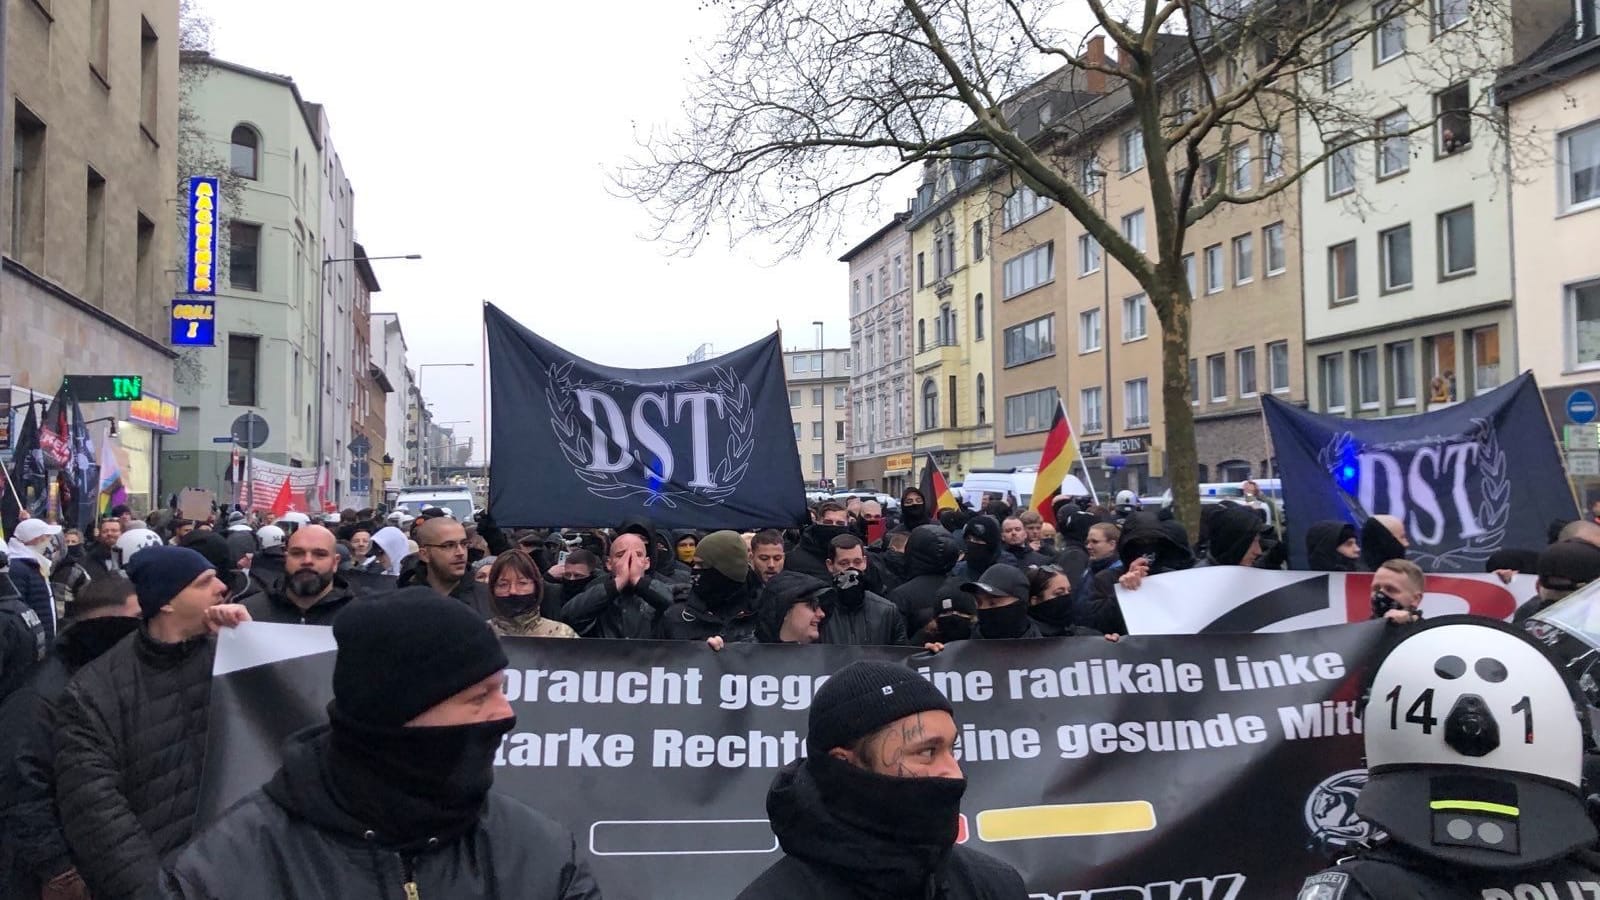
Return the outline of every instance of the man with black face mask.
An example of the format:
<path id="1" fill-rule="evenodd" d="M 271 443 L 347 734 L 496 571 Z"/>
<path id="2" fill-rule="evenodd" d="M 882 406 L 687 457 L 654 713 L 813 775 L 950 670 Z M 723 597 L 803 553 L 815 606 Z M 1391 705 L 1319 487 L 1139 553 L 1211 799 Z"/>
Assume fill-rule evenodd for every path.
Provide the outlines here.
<path id="1" fill-rule="evenodd" d="M 1042 637 L 1040 630 L 1029 615 L 1029 602 L 1031 593 L 1027 576 L 1020 570 L 1008 564 L 994 564 L 986 570 L 981 579 L 963 584 L 962 590 L 974 596 L 977 609 L 977 627 L 971 637 L 985 639 L 1017 639 Z"/>
<path id="2" fill-rule="evenodd" d="M 283 624 L 330 625 L 355 597 L 336 572 L 339 560 L 334 533 L 322 525 L 306 525 L 299 528 L 288 538 L 284 576 L 277 589 L 246 596 L 243 601 L 253 620 Z"/>
<path id="3" fill-rule="evenodd" d="M 900 526 L 909 532 L 922 525 L 930 524 L 932 521 L 926 505 L 926 501 L 919 489 L 915 488 L 907 488 L 902 494 L 900 501 Z"/>
<path id="4" fill-rule="evenodd" d="M 161 897 L 249 900 L 309 896 L 429 898 L 444 897 L 500 897 L 533 900 L 599 900 L 600 892 L 565 828 L 514 799 L 492 792 L 495 753 L 516 720 L 502 688 L 507 658 L 488 626 L 466 607 L 425 587 L 403 589 L 351 607 L 335 624 L 336 655 L 329 723 L 301 731 L 286 742 L 283 765 L 269 782 L 201 832 L 161 877 Z"/>
<path id="5" fill-rule="evenodd" d="M 846 900 L 890 898 L 957 900 L 1024 900 L 1028 894 L 1019 873 L 1004 863 L 957 843 L 959 806 L 967 784 L 954 753 L 958 733 L 951 704 L 929 682 L 910 669 L 893 663 L 860 661 L 839 670 L 816 693 L 809 712 L 808 755 L 779 770 L 767 797 L 767 813 L 785 855 L 739 894 L 738 900 Z"/>
<path id="6" fill-rule="evenodd" d="M 968 581 L 979 579 L 989 567 L 998 561 L 1001 548 L 1001 530 L 998 522 L 993 516 L 981 515 L 968 520 L 963 530 L 964 557 L 952 572 L 952 577 Z"/>
<path id="7" fill-rule="evenodd" d="M 826 564 L 835 590 L 823 598 L 823 606 L 826 616 L 822 621 L 820 642 L 830 644 L 863 645 L 903 645 L 906 641 L 904 620 L 892 603 L 868 589 L 866 581 L 869 564 L 863 542 L 855 535 L 843 535 L 833 539 Z"/>
<path id="8" fill-rule="evenodd" d="M 708 535 L 697 544 L 690 586 L 675 588 L 675 602 L 664 611 L 656 623 L 655 638 L 670 640 L 696 640 L 732 643 L 753 639 L 756 627 L 755 598 L 761 584 L 751 572 L 747 550 L 740 535 L 732 531 L 718 531 Z"/>
<path id="9" fill-rule="evenodd" d="M 824 501 L 816 506 L 813 513 L 814 523 L 802 532 L 798 542 L 786 552 L 784 571 L 795 571 L 815 577 L 825 581 L 831 579 L 825 561 L 830 554 L 830 544 L 834 538 L 851 533 L 848 515 L 843 507 L 834 501 Z"/>

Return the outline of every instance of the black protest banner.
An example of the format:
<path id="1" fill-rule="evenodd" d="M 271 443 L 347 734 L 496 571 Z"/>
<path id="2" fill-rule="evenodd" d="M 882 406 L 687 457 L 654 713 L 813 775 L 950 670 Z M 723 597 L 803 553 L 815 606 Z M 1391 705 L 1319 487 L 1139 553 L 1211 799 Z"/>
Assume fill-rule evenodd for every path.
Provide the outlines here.
<path id="1" fill-rule="evenodd" d="M 733 645 L 718 654 L 697 643 L 507 639 L 507 689 L 519 720 L 497 758 L 496 787 L 567 824 L 610 900 L 669 897 L 730 898 L 781 855 L 765 814 L 765 794 L 777 768 L 802 753 L 809 701 L 825 676 L 858 657 L 900 659 L 923 671 L 952 701 L 961 730 L 962 767 L 971 784 L 963 803 L 962 841 L 1015 864 L 1035 897 L 1051 900 L 1227 900 L 1292 896 L 1305 876 L 1326 864 L 1317 847 L 1366 835 L 1352 808 L 1365 777 L 1355 701 L 1385 633 L 1381 623 L 1364 623 L 1287 633 L 1126 638 L 1117 645 L 1094 638 L 957 642 L 935 656 L 905 648 Z M 324 720 L 334 658 L 330 629 L 249 624 L 223 634 L 217 657 L 201 816 L 208 819 L 265 781 L 277 767 L 280 742 L 296 729 Z"/>
<path id="2" fill-rule="evenodd" d="M 804 490 L 793 432 L 778 335 L 705 362 L 660 369 L 613 368 L 582 360 L 530 331 L 490 304 L 484 312 L 491 368 L 492 448 L 489 511 L 499 525 L 523 527 L 610 527 L 631 516 L 646 515 L 660 528 L 739 529 L 800 524 L 806 517 Z"/>
<path id="3" fill-rule="evenodd" d="M 1261 400 L 1282 478 L 1291 565 L 1306 567 L 1306 531 L 1319 520 L 1360 523 L 1373 514 L 1390 514 L 1404 522 L 1411 542 L 1408 557 L 1428 572 L 1480 572 L 1490 555 L 1500 548 L 1539 548 L 1546 544 L 1546 529 L 1553 518 L 1574 519 L 1579 512 L 1533 375 L 1526 373 L 1502 387 L 1466 401 L 1417 415 L 1378 419 L 1351 419 L 1313 413 L 1268 395 Z"/>

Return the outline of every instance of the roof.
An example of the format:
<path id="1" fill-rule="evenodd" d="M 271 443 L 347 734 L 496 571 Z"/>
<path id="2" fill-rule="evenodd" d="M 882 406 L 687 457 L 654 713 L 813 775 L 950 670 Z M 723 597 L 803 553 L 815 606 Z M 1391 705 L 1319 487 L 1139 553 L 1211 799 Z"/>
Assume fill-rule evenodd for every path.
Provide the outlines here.
<path id="1" fill-rule="evenodd" d="M 1600 28 L 1588 35 L 1579 37 L 1576 19 L 1570 16 L 1556 32 L 1522 61 L 1504 72 L 1496 83 L 1494 91 L 1496 102 L 1504 105 L 1526 96 L 1560 84 L 1600 67 Z"/>
<path id="2" fill-rule="evenodd" d="M 889 222 L 881 227 L 870 236 L 853 247 L 837 260 L 848 263 L 876 243 L 890 232 L 901 228 L 910 216 L 909 212 L 901 212 L 894 215 Z"/>
<path id="3" fill-rule="evenodd" d="M 322 137 L 318 126 L 311 113 L 309 106 L 300 94 L 298 87 L 291 77 L 267 72 L 218 58 L 206 51 L 183 51 L 180 55 L 180 62 L 186 64 L 205 65 L 286 87 L 289 89 L 315 146 L 320 152 L 322 148 Z"/>
<path id="4" fill-rule="evenodd" d="M 365 249 L 360 242 L 354 242 L 355 263 L 358 275 L 362 280 L 369 293 L 381 292 L 381 288 L 370 265 Z"/>

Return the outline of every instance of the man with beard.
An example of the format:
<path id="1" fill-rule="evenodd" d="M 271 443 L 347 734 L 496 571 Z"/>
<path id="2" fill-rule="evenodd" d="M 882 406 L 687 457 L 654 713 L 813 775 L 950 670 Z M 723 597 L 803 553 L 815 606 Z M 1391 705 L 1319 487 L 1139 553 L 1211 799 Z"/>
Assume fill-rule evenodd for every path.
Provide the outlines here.
<path id="1" fill-rule="evenodd" d="M 854 535 L 842 535 L 833 539 L 830 545 L 831 555 L 825 562 L 835 590 L 823 598 L 826 616 L 821 622 L 821 642 L 828 644 L 857 645 L 902 645 L 906 643 L 904 619 L 888 600 L 868 590 L 864 579 L 869 567 L 863 542 Z"/>
<path id="2" fill-rule="evenodd" d="M 796 545 L 787 551 L 785 566 L 786 571 L 797 571 L 826 581 L 830 578 L 825 561 L 829 554 L 830 543 L 834 538 L 850 532 L 848 515 L 843 507 L 834 501 L 825 501 L 815 506 L 813 524 L 804 531 Z"/>
<path id="3" fill-rule="evenodd" d="M 95 541 L 86 548 L 83 563 L 91 578 L 97 578 L 117 569 L 113 553 L 115 546 L 123 531 L 123 522 L 116 518 L 106 518 L 100 522 L 95 534 Z"/>
<path id="4" fill-rule="evenodd" d="M 919 632 L 932 618 L 952 569 L 957 563 L 961 551 L 954 537 L 940 525 L 928 524 L 916 528 L 909 536 L 906 547 L 906 580 L 889 593 L 888 598 L 905 619 L 907 633 Z"/>
<path id="5" fill-rule="evenodd" d="M 329 722 L 295 734 L 286 745 L 283 765 L 268 783 L 208 826 L 161 877 L 161 897 L 201 900 L 224 896 L 241 900 L 312 896 L 428 898 L 443 897 L 500 897 L 524 900 L 600 900 L 600 892 L 565 828 L 512 798 L 493 792 L 494 756 L 516 718 L 503 690 L 507 658 L 490 629 L 468 609 L 417 586 L 353 607 L 334 624 L 336 654 Z"/>
<path id="6" fill-rule="evenodd" d="M 892 663 L 860 661 L 839 670 L 816 693 L 810 709 L 807 742 L 810 754 L 780 769 L 767 796 L 768 817 L 785 855 L 739 894 L 738 900 L 852 900 L 860 898 L 937 898 L 941 900 L 1023 900 L 1028 896 L 1021 877 L 1011 866 L 957 843 L 959 805 L 967 784 L 954 751 L 958 733 L 951 704 L 937 689 L 911 669 Z"/>
<path id="7" fill-rule="evenodd" d="M 0 705 L 0 759 L 11 761 L 0 772 L 0 897 L 55 898 L 88 896 L 72 860 L 55 806 L 55 718 L 52 710 L 73 674 L 139 628 L 140 607 L 131 581 L 114 571 L 90 582 L 76 596 L 70 621 L 57 638 L 46 659 L 31 671 L 26 682 Z M 8 884 L 14 893 L 3 890 Z"/>
<path id="8" fill-rule="evenodd" d="M 1004 519 L 1001 526 L 1002 547 L 1000 560 L 1008 564 L 1021 568 L 1046 564 L 1048 558 L 1029 547 L 1027 527 L 1020 516 L 1012 516 Z"/>
<path id="9" fill-rule="evenodd" d="M 653 530 L 642 520 L 625 521 L 610 545 L 606 562 L 607 576 L 596 579 L 580 594 L 567 600 L 561 611 L 561 618 L 581 636 L 614 639 L 648 639 L 654 635 L 657 617 L 672 604 L 672 587 L 666 582 L 656 578 L 651 570 L 649 551 L 654 535 Z"/>
<path id="10" fill-rule="evenodd" d="M 253 620 L 283 624 L 330 625 L 355 597 L 335 576 L 339 560 L 335 547 L 335 536 L 326 526 L 312 524 L 299 527 L 288 539 L 285 576 L 279 589 L 254 595 L 244 600 Z"/>
<path id="11" fill-rule="evenodd" d="M 951 577 L 969 581 L 981 578 L 987 568 L 1000 560 L 1001 544 L 1001 530 L 998 522 L 993 516 L 979 515 L 967 522 L 962 531 L 964 550 L 962 562 L 957 565 Z"/>
<path id="12" fill-rule="evenodd" d="M 750 553 L 752 567 L 759 579 L 764 583 L 771 581 L 776 575 L 785 570 L 785 551 L 782 534 L 775 529 L 767 529 L 756 534 L 751 540 Z"/>
<path id="13" fill-rule="evenodd" d="M 756 624 L 754 597 L 759 586 L 751 572 L 743 540 L 736 531 L 717 531 L 708 535 L 697 544 L 691 584 L 685 593 L 681 587 L 675 593 L 681 597 L 663 612 L 656 624 L 656 638 L 669 640 L 706 640 L 714 638 L 727 643 L 747 641 L 753 637 Z"/>

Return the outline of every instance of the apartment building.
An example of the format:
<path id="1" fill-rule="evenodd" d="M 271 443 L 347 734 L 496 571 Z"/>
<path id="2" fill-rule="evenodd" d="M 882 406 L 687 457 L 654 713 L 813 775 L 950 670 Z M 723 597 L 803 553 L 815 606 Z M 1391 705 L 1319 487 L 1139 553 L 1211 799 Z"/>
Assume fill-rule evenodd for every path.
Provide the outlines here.
<path id="1" fill-rule="evenodd" d="M 851 368 L 846 482 L 852 487 L 900 494 L 913 470 L 912 393 L 912 308 L 910 238 L 904 226 L 910 215 L 902 212 L 839 259 L 849 265 Z"/>
<path id="2" fill-rule="evenodd" d="M 783 357 L 795 440 L 804 479 L 808 487 L 831 488 L 841 485 L 847 477 L 846 455 L 849 442 L 848 402 L 852 378 L 851 351 L 844 348 L 784 351 Z"/>

